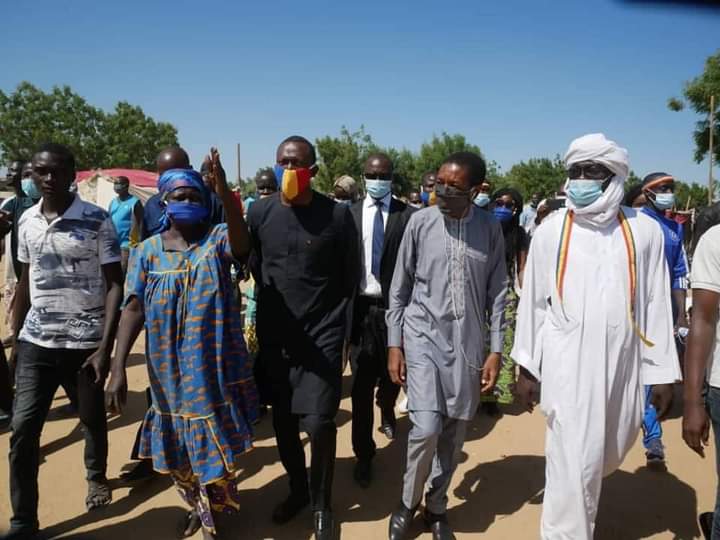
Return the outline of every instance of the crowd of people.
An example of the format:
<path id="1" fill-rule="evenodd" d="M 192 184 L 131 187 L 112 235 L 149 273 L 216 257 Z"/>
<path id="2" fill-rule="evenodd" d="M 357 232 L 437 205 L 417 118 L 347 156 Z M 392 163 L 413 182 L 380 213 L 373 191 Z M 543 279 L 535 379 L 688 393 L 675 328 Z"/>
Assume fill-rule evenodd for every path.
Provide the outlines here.
<path id="1" fill-rule="evenodd" d="M 648 174 L 638 188 L 627 193 L 628 151 L 599 133 L 572 140 L 565 157 L 567 180 L 554 197 L 533 192 L 527 205 L 516 188 L 492 189 L 482 157 L 469 151 L 453 153 L 406 196 L 393 192 L 394 164 L 388 155 L 376 152 L 366 158 L 361 183 L 348 175 L 338 177 L 328 195 L 311 188 L 319 163 L 313 143 L 291 135 L 277 147 L 274 166 L 258 175 L 255 195 L 242 202 L 229 186 L 217 151 L 213 147 L 197 172 L 182 148 L 166 148 L 157 156 L 158 192 L 142 205 L 124 176 L 114 179 L 115 198 L 106 211 L 74 193 L 75 159 L 69 148 L 52 142 L 39 147 L 30 162 L 10 162 L 6 179 L 15 195 L 0 206 L 0 234 L 5 235 L 5 288 L 3 296 L 10 319 L 9 358 L 0 353 L 0 422 L 10 426 L 10 540 L 31 539 L 38 535 L 40 436 L 58 385 L 63 387 L 84 429 L 88 511 L 112 503 L 112 491 L 106 475 L 108 448 L 107 414 L 120 414 L 127 400 L 126 362 L 140 333 L 144 331 L 149 404 L 130 454 L 136 465 L 122 477 L 127 483 L 154 474 L 168 474 L 189 509 L 178 526 L 178 537 L 214 538 L 238 508 L 238 478 L 253 442 L 253 426 L 270 409 L 279 458 L 288 476 L 288 494 L 268 516 L 277 524 L 287 524 L 310 505 L 316 539 L 338 538 L 339 525 L 332 509 L 338 411 L 345 363 L 351 365 L 353 479 L 361 490 L 373 484 L 375 405 L 379 408 L 381 436 L 397 439 L 396 409 L 408 412 L 407 454 L 397 505 L 389 517 L 388 538 L 409 539 L 412 522 L 423 500 L 422 519 L 436 540 L 455 538 L 447 516 L 448 490 L 461 455 L 468 423 L 478 414 L 496 415 L 514 401 L 531 412 L 537 404 L 547 418 L 546 479 L 540 536 L 546 540 L 592 539 L 603 477 L 617 469 L 642 431 L 648 465 L 661 470 L 665 460 L 660 421 L 672 405 L 673 386 L 685 376 L 683 438 L 701 456 L 708 443 L 710 423 L 720 438 L 720 362 L 715 364 L 720 283 L 720 226 L 705 227 L 689 266 L 681 227 L 667 215 L 674 205 L 675 178 L 664 172 Z M 720 538 L 720 506 L 699 518 L 707 538 Z M 309 472 L 300 432 L 308 433 L 310 454 Z M 692 321 L 687 316 L 688 288 L 692 286 Z"/>

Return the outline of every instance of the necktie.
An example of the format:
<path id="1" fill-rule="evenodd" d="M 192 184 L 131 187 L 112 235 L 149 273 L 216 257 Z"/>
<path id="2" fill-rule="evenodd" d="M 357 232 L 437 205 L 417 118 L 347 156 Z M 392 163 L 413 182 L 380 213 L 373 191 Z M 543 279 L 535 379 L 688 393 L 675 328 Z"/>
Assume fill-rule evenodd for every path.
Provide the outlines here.
<path id="1" fill-rule="evenodd" d="M 381 200 L 375 202 L 376 206 L 376 212 L 373 225 L 372 248 L 372 256 L 371 271 L 373 276 L 379 281 L 380 279 L 380 270 L 384 239 L 384 224 L 382 212 L 383 205 Z"/>

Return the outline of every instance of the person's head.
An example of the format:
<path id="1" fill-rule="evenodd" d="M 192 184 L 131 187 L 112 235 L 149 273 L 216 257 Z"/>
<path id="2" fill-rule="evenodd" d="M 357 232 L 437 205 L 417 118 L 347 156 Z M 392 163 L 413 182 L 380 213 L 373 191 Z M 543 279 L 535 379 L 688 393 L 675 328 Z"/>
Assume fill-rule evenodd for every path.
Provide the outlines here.
<path id="1" fill-rule="evenodd" d="M 205 226 L 210 213 L 210 192 L 199 173 L 189 168 L 180 168 L 166 170 L 158 179 L 158 189 L 165 208 L 165 215 L 171 226 L 180 229 L 192 230 Z"/>
<path id="2" fill-rule="evenodd" d="M 274 193 L 276 193 L 278 188 L 276 177 L 272 169 L 268 168 L 261 171 L 259 173 L 256 180 L 256 189 L 260 199 L 268 197 Z"/>
<path id="3" fill-rule="evenodd" d="M 23 164 L 21 176 L 22 176 L 22 179 L 28 178 L 32 178 L 33 169 L 32 167 L 32 163 L 33 162 L 29 161 Z"/>
<path id="4" fill-rule="evenodd" d="M 662 172 L 657 172 L 647 175 L 642 182 L 642 192 L 645 196 L 648 205 L 660 212 L 663 212 L 674 207 L 675 203 L 675 179 L 669 174 Z"/>
<path id="5" fill-rule="evenodd" d="M 567 206 L 577 214 L 595 216 L 591 220 L 598 224 L 606 223 L 615 218 L 620 205 L 624 197 L 624 182 L 629 170 L 627 151 L 600 133 L 586 135 L 572 141 L 565 156 L 565 163 L 567 174 L 566 192 L 568 200 Z"/>
<path id="6" fill-rule="evenodd" d="M 522 211 L 523 203 L 523 199 L 521 195 L 517 190 L 510 188 L 503 188 L 494 193 L 491 198 L 492 202 L 492 210 L 494 215 L 501 223 L 506 230 L 515 226 L 519 226 L 519 217 Z"/>
<path id="7" fill-rule="evenodd" d="M 421 179 L 421 197 L 422 201 L 425 206 L 431 206 L 435 204 L 436 200 L 435 187 L 437 176 L 436 171 L 431 171 L 424 173 Z"/>
<path id="8" fill-rule="evenodd" d="M 14 160 L 9 163 L 7 168 L 6 179 L 7 184 L 17 189 L 20 185 L 21 180 L 22 176 L 22 172 L 23 162 L 19 160 Z"/>
<path id="9" fill-rule="evenodd" d="M 32 159 L 32 178 L 35 185 L 44 197 L 50 199 L 61 199 L 69 195 L 71 185 L 75 179 L 75 159 L 73 154 L 66 146 L 55 143 L 47 143 L 38 148 Z M 33 197 L 28 192 L 28 196 Z"/>
<path id="10" fill-rule="evenodd" d="M 121 198 L 129 196 L 129 191 L 130 183 L 129 179 L 125 176 L 119 176 L 114 178 L 113 183 L 113 188 L 116 194 Z"/>
<path id="11" fill-rule="evenodd" d="M 633 185 L 629 188 L 626 194 L 622 205 L 635 208 L 640 208 L 646 205 L 647 201 L 645 196 L 643 192 L 643 188 L 642 183 Z"/>
<path id="12" fill-rule="evenodd" d="M 163 149 L 158 155 L 156 159 L 156 164 L 158 175 L 162 175 L 166 171 L 170 169 L 187 169 L 191 168 L 189 157 L 185 150 L 176 146 Z"/>
<path id="13" fill-rule="evenodd" d="M 542 199 L 542 194 L 539 192 L 534 192 L 531 197 L 530 204 L 532 208 L 536 209 L 539 203 Z"/>
<path id="14" fill-rule="evenodd" d="M 358 188 L 357 183 L 350 175 L 344 175 L 337 178 L 334 183 L 333 190 L 333 198 L 338 202 L 344 204 L 351 204 L 357 200 L 358 196 Z"/>
<path id="15" fill-rule="evenodd" d="M 419 190 L 412 190 L 408 195 L 408 204 L 415 208 L 421 208 L 423 205 Z"/>
<path id="16" fill-rule="evenodd" d="M 477 194 L 473 201 L 475 205 L 481 208 L 487 208 L 490 202 L 491 184 L 487 181 L 483 181 L 480 186 Z"/>
<path id="17" fill-rule="evenodd" d="M 486 180 L 486 163 L 479 155 L 472 152 L 457 152 L 450 155 L 442 164 L 437 174 L 436 179 L 435 191 L 438 199 L 438 207 L 442 213 L 455 219 L 459 219 L 465 216 L 472 201 L 478 193 L 480 185 Z"/>
<path id="18" fill-rule="evenodd" d="M 366 190 L 367 194 L 374 199 L 381 199 L 391 193 L 394 166 L 389 156 L 383 153 L 375 153 L 368 156 L 365 162 L 363 172 Z"/>
<path id="19" fill-rule="evenodd" d="M 274 170 L 278 185 L 282 192 L 284 198 L 291 204 L 310 190 L 311 179 L 317 174 L 318 169 L 316 152 L 312 143 L 304 137 L 294 135 L 281 142 L 276 153 L 276 163 Z"/>

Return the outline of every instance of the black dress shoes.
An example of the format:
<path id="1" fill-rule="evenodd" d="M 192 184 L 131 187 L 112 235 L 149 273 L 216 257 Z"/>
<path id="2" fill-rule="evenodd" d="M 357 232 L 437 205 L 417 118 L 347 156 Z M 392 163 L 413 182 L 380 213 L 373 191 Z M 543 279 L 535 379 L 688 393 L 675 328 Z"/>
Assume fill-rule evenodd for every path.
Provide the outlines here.
<path id="1" fill-rule="evenodd" d="M 309 495 L 301 496 L 291 494 L 288 498 L 277 506 L 273 512 L 272 521 L 277 524 L 285 524 L 291 520 L 310 503 Z"/>
<path id="2" fill-rule="evenodd" d="M 423 520 L 433 536 L 433 540 L 455 540 L 455 537 L 449 525 L 446 514 L 433 514 L 426 509 L 423 514 Z"/>
<path id="3" fill-rule="evenodd" d="M 315 540 L 334 540 L 337 538 L 336 525 L 332 512 L 330 510 L 314 511 L 314 522 Z"/>
<path id="4" fill-rule="evenodd" d="M 402 501 L 399 506 L 391 516 L 389 526 L 389 540 L 405 540 L 411 527 L 415 510 L 411 510 L 405 507 Z"/>
<path id="5" fill-rule="evenodd" d="M 370 486 L 372 478 L 372 461 L 363 459 L 362 460 L 358 460 L 354 467 L 353 474 L 354 479 L 357 484 L 364 489 L 368 488 Z"/>

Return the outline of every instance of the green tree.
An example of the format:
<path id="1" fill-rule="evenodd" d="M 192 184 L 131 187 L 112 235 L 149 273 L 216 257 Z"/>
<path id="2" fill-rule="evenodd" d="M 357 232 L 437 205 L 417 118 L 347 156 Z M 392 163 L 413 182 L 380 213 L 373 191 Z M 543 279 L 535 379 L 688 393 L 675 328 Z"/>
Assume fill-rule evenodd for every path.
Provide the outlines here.
<path id="1" fill-rule="evenodd" d="M 710 96 L 715 95 L 714 128 L 714 139 L 713 148 L 715 161 L 720 163 L 720 124 L 717 118 L 717 110 L 720 105 L 720 50 L 713 55 L 707 58 L 704 70 L 702 74 L 690 81 L 686 82 L 683 91 L 684 100 L 673 97 L 668 100 L 668 106 L 671 110 L 678 111 L 683 109 L 687 103 L 701 118 L 696 124 L 696 128 L 693 134 L 695 145 L 694 159 L 698 162 L 702 161 L 707 154 L 709 143 L 709 125 L 708 118 L 710 110 Z"/>
<path id="2" fill-rule="evenodd" d="M 676 188 L 675 192 L 676 198 L 676 208 L 679 210 L 684 210 L 687 208 L 701 208 L 707 206 L 708 200 L 708 191 L 707 186 L 700 185 L 696 183 L 689 184 L 682 182 L 676 182 Z"/>
<path id="3" fill-rule="evenodd" d="M 419 186 L 422 175 L 429 171 L 437 171 L 445 159 L 452 153 L 463 151 L 469 151 L 474 152 L 482 156 L 482 152 L 478 146 L 468 143 L 464 135 L 458 134 L 450 135 L 444 131 L 440 136 L 434 135 L 430 141 L 422 144 L 418 155 L 416 159 L 415 169 L 417 178 L 415 180 Z"/>
<path id="4" fill-rule="evenodd" d="M 177 144 L 177 130 L 170 123 L 158 122 L 145 115 L 141 108 L 125 102 L 120 102 L 116 105 L 114 113 L 105 116 L 102 126 L 102 134 L 105 145 L 105 155 L 100 165 L 106 168 L 119 167 L 154 170 L 156 157 L 163 148 Z"/>
<path id="5" fill-rule="evenodd" d="M 549 196 L 560 188 L 566 179 L 565 165 L 557 154 L 554 159 L 544 158 L 532 158 L 514 165 L 510 169 L 501 179 L 498 186 L 493 184 L 493 188 L 504 187 L 513 187 L 519 191 L 526 200 L 534 193 L 539 192 L 544 196 Z"/>
<path id="6" fill-rule="evenodd" d="M 22 82 L 13 93 L 6 94 L 0 91 L 0 157 L 4 160 L 18 158 L 28 159 L 40 144 L 51 141 L 67 145 L 75 154 L 78 169 L 122 167 L 153 169 L 155 156 L 162 147 L 177 144 L 177 132 L 172 125 L 155 121 L 145 115 L 141 109 L 124 102 L 118 103 L 114 111 L 109 114 L 91 105 L 67 86 L 54 87 L 48 94 L 28 82 Z"/>
<path id="7" fill-rule="evenodd" d="M 358 181 L 361 180 L 364 156 L 368 155 L 371 148 L 377 148 L 373 143 L 370 135 L 366 133 L 363 125 L 356 132 L 350 132 L 346 127 L 342 126 L 339 137 L 327 136 L 316 140 L 316 146 L 319 156 L 319 171 L 314 180 L 315 188 L 323 192 L 330 192 L 337 177 L 343 175 L 349 175 Z"/>

